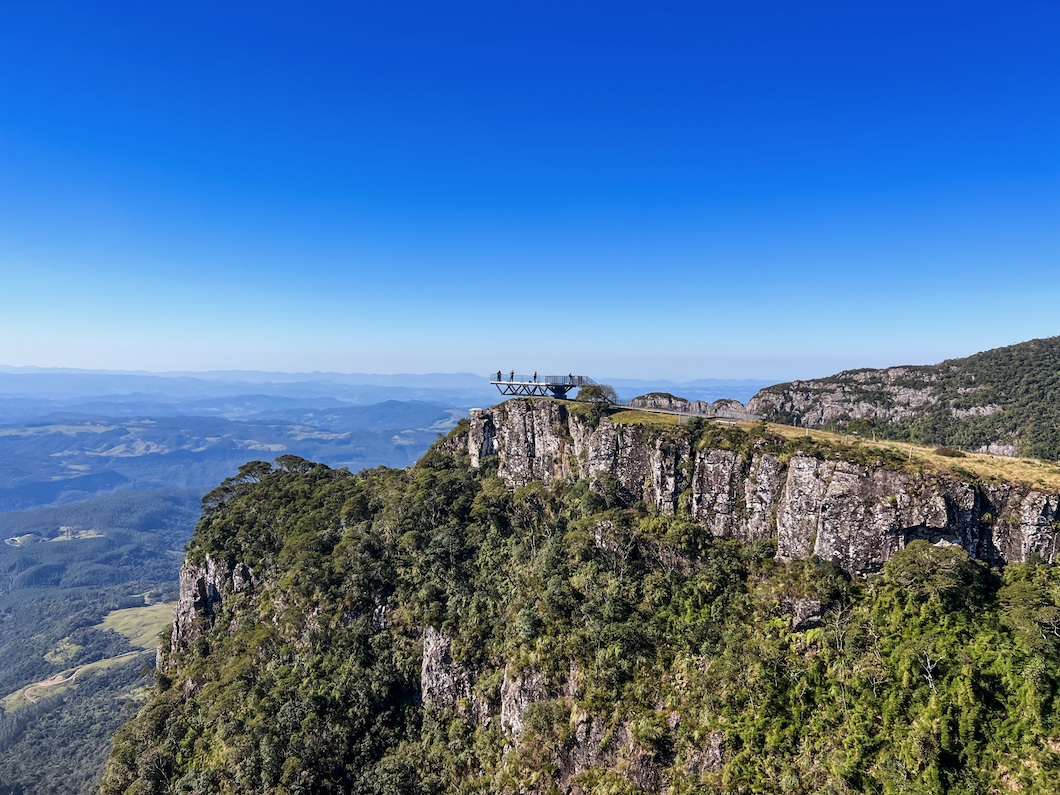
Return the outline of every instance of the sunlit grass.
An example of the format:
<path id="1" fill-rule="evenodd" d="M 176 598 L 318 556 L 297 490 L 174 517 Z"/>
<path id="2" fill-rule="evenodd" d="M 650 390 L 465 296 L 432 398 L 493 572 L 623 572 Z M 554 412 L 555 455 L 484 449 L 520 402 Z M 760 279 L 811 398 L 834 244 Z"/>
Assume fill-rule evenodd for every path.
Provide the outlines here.
<path id="1" fill-rule="evenodd" d="M 112 630 L 126 637 L 132 645 L 145 649 L 153 649 L 157 646 L 157 635 L 172 622 L 175 603 L 170 602 L 111 611 L 95 629 Z"/>
<path id="2" fill-rule="evenodd" d="M 791 439 L 807 436 L 819 441 L 837 446 L 841 445 L 892 452 L 907 460 L 911 464 L 918 464 L 929 471 L 966 476 L 970 474 L 980 479 L 1027 483 L 1046 490 L 1060 490 L 1060 463 L 1035 459 L 1000 456 L 981 453 L 966 452 L 959 457 L 944 456 L 935 452 L 937 448 L 896 441 L 874 440 L 852 435 L 768 423 L 769 431 Z M 756 423 L 739 423 L 746 430 L 752 429 Z"/>
<path id="3" fill-rule="evenodd" d="M 132 651 L 60 672 L 47 679 L 28 685 L 0 699 L 0 706 L 6 713 L 12 713 L 23 707 L 62 695 L 76 688 L 85 675 L 127 664 L 144 655 L 144 651 Z"/>
<path id="4" fill-rule="evenodd" d="M 736 425 L 746 431 L 753 433 L 764 425 L 769 432 L 791 440 L 806 436 L 830 447 L 863 450 L 877 449 L 890 454 L 887 459 L 904 458 L 910 467 L 921 471 L 952 474 L 962 478 L 1024 483 L 1043 490 L 1060 491 L 1060 462 L 967 452 L 957 457 L 941 455 L 934 451 L 940 448 L 895 441 L 869 439 L 859 436 L 757 421 L 737 421 Z M 689 416 L 613 407 L 605 410 L 605 415 L 615 424 L 639 424 L 657 426 L 674 426 L 687 423 Z M 563 401 L 575 414 L 583 415 L 592 409 L 589 404 L 569 401 Z"/>
<path id="5" fill-rule="evenodd" d="M 64 638 L 58 642 L 52 650 L 43 655 L 45 660 L 55 665 L 59 665 L 69 663 L 80 653 L 84 647 L 71 641 L 70 638 Z"/>
<path id="6" fill-rule="evenodd" d="M 622 409 L 607 415 L 614 424 L 637 424 L 667 426 L 674 426 L 679 424 L 685 419 L 678 415 L 643 411 L 634 409 Z"/>

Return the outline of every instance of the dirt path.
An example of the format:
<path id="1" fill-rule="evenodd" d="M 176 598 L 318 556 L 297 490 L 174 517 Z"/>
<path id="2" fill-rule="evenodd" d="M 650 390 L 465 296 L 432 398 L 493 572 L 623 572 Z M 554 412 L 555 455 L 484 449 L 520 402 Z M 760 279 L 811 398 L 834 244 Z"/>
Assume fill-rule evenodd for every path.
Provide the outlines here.
<path id="1" fill-rule="evenodd" d="M 132 651 L 104 660 L 79 666 L 66 676 L 62 673 L 56 674 L 49 678 L 26 686 L 19 691 L 20 696 L 32 704 L 37 704 L 43 696 L 38 694 L 37 691 L 64 684 L 74 682 L 78 675 L 88 669 L 99 667 L 103 664 L 117 662 L 143 654 L 143 651 Z"/>
<path id="2" fill-rule="evenodd" d="M 45 680 L 25 686 L 21 692 L 22 697 L 30 703 L 35 704 L 40 701 L 41 696 L 37 695 L 35 691 L 71 682 L 73 682 L 83 668 L 77 668 L 69 676 L 65 677 L 61 674 L 57 674 Z"/>

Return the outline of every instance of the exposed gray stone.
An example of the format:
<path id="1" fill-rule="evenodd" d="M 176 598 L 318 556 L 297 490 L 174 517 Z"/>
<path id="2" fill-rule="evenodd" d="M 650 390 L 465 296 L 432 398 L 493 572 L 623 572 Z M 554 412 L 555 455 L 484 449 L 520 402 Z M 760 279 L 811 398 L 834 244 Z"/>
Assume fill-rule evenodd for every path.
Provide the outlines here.
<path id="1" fill-rule="evenodd" d="M 741 402 L 730 399 L 718 399 L 713 404 L 702 401 L 691 401 L 668 393 L 656 392 L 633 398 L 629 402 L 629 407 L 651 410 L 657 410 L 695 415 L 712 418 L 743 419 L 758 419 Z"/>
<path id="2" fill-rule="evenodd" d="M 629 402 L 629 406 L 633 408 L 652 409 L 683 412 L 688 413 L 694 411 L 693 406 L 700 408 L 707 405 L 700 401 L 693 402 L 664 392 L 653 392 L 645 395 L 633 398 Z"/>
<path id="3" fill-rule="evenodd" d="M 206 556 L 201 563 L 191 563 L 186 559 L 180 571 L 178 601 L 174 611 L 174 620 L 170 640 L 170 652 L 186 648 L 196 641 L 216 620 L 223 604 L 231 595 L 250 590 L 254 584 L 254 576 L 250 569 L 242 563 L 225 561 Z M 164 659 L 164 655 L 158 654 L 159 663 Z"/>
<path id="4" fill-rule="evenodd" d="M 705 772 L 715 772 L 721 770 L 724 761 L 725 745 L 724 736 L 722 732 L 715 730 L 709 734 L 703 747 L 694 750 L 690 755 L 685 765 L 685 770 L 694 775 L 700 775 Z"/>
<path id="5" fill-rule="evenodd" d="M 721 537 L 736 535 L 735 528 L 744 518 L 738 515 L 738 494 L 743 488 L 742 468 L 743 460 L 737 453 L 726 450 L 702 450 L 695 455 L 692 485 L 691 506 L 692 516 L 707 528 L 713 535 Z"/>
<path id="6" fill-rule="evenodd" d="M 684 498 L 690 515 L 713 535 L 746 540 L 775 539 L 780 558 L 802 558 L 814 555 L 836 562 L 851 574 L 877 572 L 892 555 L 914 539 L 961 546 L 974 556 L 989 561 L 1022 561 L 1034 553 L 1051 562 L 1057 561 L 1057 497 L 1017 484 L 984 484 L 946 475 L 926 475 L 835 459 L 825 460 L 796 453 L 785 463 L 772 453 L 752 451 L 750 458 L 730 450 L 713 449 L 693 450 L 689 435 L 679 428 L 613 423 L 605 416 L 596 423 L 570 412 L 565 403 L 550 400 L 516 399 L 473 415 L 468 443 L 470 450 L 482 450 L 485 438 L 492 438 L 501 477 L 513 487 L 536 479 L 549 483 L 565 478 L 583 478 L 595 483 L 610 475 L 627 502 L 642 501 L 667 515 L 679 511 Z"/>
<path id="7" fill-rule="evenodd" d="M 825 606 L 819 599 L 801 598 L 792 600 L 790 607 L 792 615 L 791 624 L 794 631 L 801 631 L 816 627 L 822 626 Z"/>
<path id="8" fill-rule="evenodd" d="M 531 668 L 515 674 L 507 666 L 504 671 L 501 689 L 500 720 L 500 728 L 511 737 L 518 738 L 523 729 L 523 714 L 528 706 L 547 697 L 543 674 Z"/>
<path id="9" fill-rule="evenodd" d="M 495 429 L 490 415 L 481 409 L 472 409 L 470 413 L 472 421 L 468 447 L 472 468 L 478 468 L 483 458 L 494 454 L 494 442 Z"/>
<path id="10" fill-rule="evenodd" d="M 750 542 L 761 539 L 776 538 L 777 532 L 775 511 L 785 476 L 785 468 L 778 458 L 771 454 L 760 454 L 753 457 L 744 486 L 744 496 L 746 508 L 746 516 L 743 522 L 736 525 L 733 534 L 745 541 Z"/>
<path id="11" fill-rule="evenodd" d="M 422 700 L 425 705 L 441 708 L 453 708 L 457 703 L 458 699 L 470 697 L 470 677 L 464 672 L 456 670 L 451 655 L 451 638 L 433 627 L 427 626 L 423 633 L 423 651 L 421 669 L 421 692 Z"/>
<path id="12" fill-rule="evenodd" d="M 1015 457 L 1018 455 L 1018 444 L 1011 442 L 1007 442 L 997 441 L 978 447 L 977 452 L 1000 456 Z"/>
<path id="13" fill-rule="evenodd" d="M 991 416 L 1005 411 L 1003 406 L 988 401 L 990 392 L 981 387 L 967 387 L 957 390 L 962 397 L 956 400 L 942 390 L 939 372 L 929 367 L 903 367 L 871 369 L 844 372 L 825 379 L 792 382 L 763 389 L 749 401 L 747 410 L 764 418 L 797 416 L 800 425 L 814 427 L 857 420 L 867 420 L 884 423 L 897 423 L 922 414 L 936 405 L 958 420 Z M 1018 439 L 1006 434 L 980 447 L 978 451 L 997 455 L 1014 456 L 1019 454 Z"/>

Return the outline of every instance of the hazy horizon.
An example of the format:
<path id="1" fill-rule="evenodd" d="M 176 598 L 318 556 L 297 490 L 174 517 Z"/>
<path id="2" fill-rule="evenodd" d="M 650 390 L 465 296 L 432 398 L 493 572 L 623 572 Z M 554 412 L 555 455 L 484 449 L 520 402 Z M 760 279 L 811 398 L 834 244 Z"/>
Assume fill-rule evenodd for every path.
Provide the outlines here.
<path id="1" fill-rule="evenodd" d="M 199 369 L 186 369 L 170 370 L 89 368 L 57 366 L 0 364 L 0 373 L 41 373 L 119 375 L 171 378 L 196 378 L 231 379 L 254 376 L 258 379 L 270 376 L 282 377 L 286 380 L 311 381 L 339 378 L 381 381 L 423 378 L 448 379 L 458 378 L 475 379 L 489 379 L 497 370 L 492 368 L 483 372 L 463 371 L 429 371 L 419 372 L 405 371 L 383 372 L 306 370 L 273 370 L 233 368 L 203 370 Z M 939 364 L 942 359 L 933 361 L 896 361 L 878 365 L 858 364 L 837 370 L 803 373 L 786 377 L 729 377 L 708 375 L 688 378 L 654 377 L 647 375 L 618 375 L 595 372 L 578 372 L 599 380 L 628 384 L 657 384 L 670 383 L 676 386 L 700 383 L 722 383 L 775 384 L 797 380 L 811 380 L 830 376 L 846 370 L 931 365 Z M 523 366 L 514 368 L 519 373 L 539 372 L 546 375 L 546 370 Z M 963 352 L 945 359 L 960 359 L 983 352 L 977 350 Z M 1026 342 L 1030 340 L 1015 340 L 1008 344 Z M 563 374 L 561 368 L 552 374 Z M 500 368 L 506 373 L 513 368 Z"/>
<path id="2" fill-rule="evenodd" d="M 400 372 L 382 373 L 319 371 L 247 370 L 241 369 L 213 370 L 120 370 L 93 368 L 55 367 L 45 367 L 34 365 L 14 366 L 0 363 L 0 373 L 23 374 L 48 373 L 77 375 L 84 374 L 139 376 L 172 378 L 213 376 L 217 378 L 232 376 L 282 376 L 307 380 L 332 377 L 359 377 L 381 379 L 392 379 L 426 377 L 465 377 L 469 379 L 488 379 L 497 371 L 488 371 L 483 373 L 467 372 Z M 758 382 L 764 380 L 755 378 L 736 379 L 728 378 L 701 378 L 672 382 L 677 383 L 694 383 L 698 381 L 737 381 Z M 662 378 L 626 378 L 620 377 L 613 380 L 633 382 L 658 382 L 673 380 Z M 526 368 L 516 370 L 522 374 Z"/>

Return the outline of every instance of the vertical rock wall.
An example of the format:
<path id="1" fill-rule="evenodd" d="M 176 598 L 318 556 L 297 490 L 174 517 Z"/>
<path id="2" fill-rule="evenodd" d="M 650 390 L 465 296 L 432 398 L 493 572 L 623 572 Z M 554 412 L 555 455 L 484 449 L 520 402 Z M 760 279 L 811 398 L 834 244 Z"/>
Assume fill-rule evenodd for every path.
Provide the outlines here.
<path id="1" fill-rule="evenodd" d="M 630 501 L 643 501 L 664 514 L 675 514 L 683 503 L 691 516 L 713 535 L 744 540 L 776 539 L 779 558 L 797 558 L 815 555 L 834 561 L 853 574 L 878 571 L 890 556 L 914 539 L 960 546 L 976 557 L 990 561 L 1022 561 L 1034 553 L 1049 561 L 1057 560 L 1057 516 L 1060 497 L 1016 484 L 984 484 L 947 476 L 920 476 L 904 471 L 795 453 L 785 462 L 774 453 L 753 451 L 749 455 L 721 449 L 694 449 L 690 435 L 679 428 L 610 422 L 605 416 L 596 423 L 571 413 L 563 402 L 539 399 L 517 399 L 473 414 L 468 442 L 473 467 L 489 455 L 499 456 L 499 476 L 513 487 L 535 480 L 549 483 L 562 478 L 613 479 Z"/>
<path id="2" fill-rule="evenodd" d="M 186 559 L 180 571 L 178 603 L 174 610 L 174 617 L 170 641 L 170 651 L 176 651 L 190 646 L 216 621 L 223 604 L 231 595 L 251 589 L 254 582 L 253 572 L 242 563 L 219 560 L 207 555 L 201 563 L 192 563 Z M 160 646 L 158 658 L 159 667 L 164 668 L 162 650 Z"/>

